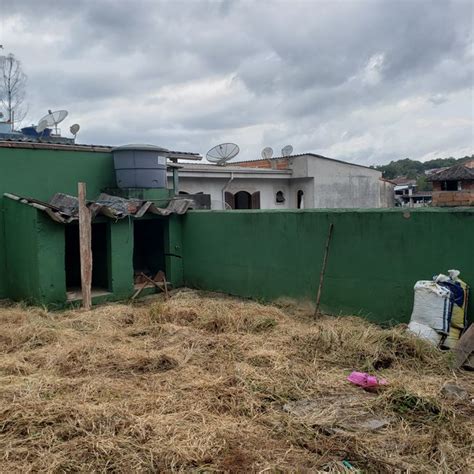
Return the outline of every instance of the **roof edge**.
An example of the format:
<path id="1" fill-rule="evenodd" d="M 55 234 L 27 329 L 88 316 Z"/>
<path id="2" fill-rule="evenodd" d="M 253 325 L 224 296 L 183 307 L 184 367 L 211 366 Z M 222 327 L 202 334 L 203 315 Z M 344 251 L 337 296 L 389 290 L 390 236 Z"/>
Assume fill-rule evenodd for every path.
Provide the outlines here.
<path id="1" fill-rule="evenodd" d="M 343 160 L 332 158 L 317 154 L 309 152 L 305 153 L 296 154 L 285 156 L 281 156 L 269 158 L 260 158 L 242 161 L 232 162 L 229 164 L 236 164 L 253 162 L 266 161 L 270 161 L 274 160 L 285 159 L 296 158 L 304 156 L 310 156 L 318 158 L 336 162 L 349 165 L 360 167 L 368 169 L 381 173 L 382 172 L 372 167 L 359 164 L 355 163 L 348 162 Z"/>

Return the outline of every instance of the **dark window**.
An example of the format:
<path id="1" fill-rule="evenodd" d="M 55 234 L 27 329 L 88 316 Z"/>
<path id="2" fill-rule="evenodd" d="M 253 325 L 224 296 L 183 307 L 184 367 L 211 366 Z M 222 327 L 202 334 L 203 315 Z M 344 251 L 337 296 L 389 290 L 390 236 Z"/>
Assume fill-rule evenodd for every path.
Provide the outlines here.
<path id="1" fill-rule="evenodd" d="M 453 180 L 449 180 L 447 181 L 442 181 L 441 185 L 441 189 L 444 191 L 456 191 L 461 188 L 460 185 L 458 189 L 458 181 Z"/>
<path id="2" fill-rule="evenodd" d="M 284 193 L 282 191 L 278 191 L 276 194 L 276 203 L 284 203 L 285 201 Z"/>
<path id="3" fill-rule="evenodd" d="M 297 195 L 297 208 L 300 209 L 304 208 L 304 193 L 302 190 L 298 190 Z"/>

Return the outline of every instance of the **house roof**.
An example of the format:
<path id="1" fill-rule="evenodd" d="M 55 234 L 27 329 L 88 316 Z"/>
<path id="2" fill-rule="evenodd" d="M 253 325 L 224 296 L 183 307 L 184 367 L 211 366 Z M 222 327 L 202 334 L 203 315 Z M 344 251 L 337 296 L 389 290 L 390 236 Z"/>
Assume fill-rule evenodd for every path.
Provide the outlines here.
<path id="1" fill-rule="evenodd" d="M 362 165 L 333 158 L 331 158 L 321 155 L 313 153 L 303 153 L 299 154 L 295 154 L 286 156 L 282 156 L 274 157 L 266 159 L 267 158 L 262 158 L 232 162 L 233 165 L 241 163 L 255 162 L 262 161 L 269 161 L 285 159 L 297 158 L 299 157 L 310 156 L 334 162 L 360 167 L 377 171 L 376 169 L 369 166 Z"/>
<path id="2" fill-rule="evenodd" d="M 24 139 L 15 139 L 0 140 L 0 148 L 17 148 L 28 149 L 51 150 L 99 152 L 112 152 L 115 147 L 102 145 L 74 144 L 55 143 L 54 141 L 48 141 L 44 140 L 40 142 L 38 140 Z M 173 160 L 178 159 L 201 160 L 202 156 L 198 153 L 167 150 L 166 154 L 168 158 Z M 142 146 L 143 148 L 144 145 L 133 145 L 133 147 Z"/>
<path id="3" fill-rule="evenodd" d="M 392 182 L 399 186 L 410 185 L 416 185 L 416 179 L 409 178 L 405 177 L 398 177 L 392 179 Z"/>
<path id="4" fill-rule="evenodd" d="M 474 169 L 466 166 L 463 164 L 459 164 L 446 169 L 438 173 L 434 173 L 428 176 L 427 179 L 429 181 L 453 181 L 474 180 Z"/>
<path id="5" fill-rule="evenodd" d="M 247 168 L 239 166 L 234 166 L 234 162 L 228 165 L 221 165 L 206 163 L 181 163 L 183 171 L 191 170 L 202 171 L 211 171 L 226 172 L 230 171 L 241 172 L 254 172 L 273 173 L 277 172 L 281 174 L 286 174 L 291 173 L 291 170 L 279 170 L 268 168 L 260 168 L 256 169 L 252 168 Z"/>
<path id="6" fill-rule="evenodd" d="M 185 214 L 194 201 L 193 200 L 184 198 L 171 199 L 167 208 L 160 208 L 150 201 L 144 201 L 132 199 L 127 199 L 102 193 L 95 201 L 88 201 L 87 206 L 91 211 L 93 218 L 100 214 L 113 219 L 122 219 L 129 216 L 137 218 L 141 217 L 147 212 L 158 215 L 165 216 L 172 214 Z M 52 219 L 57 222 L 65 224 L 70 223 L 79 219 L 79 206 L 77 197 L 61 193 L 56 193 L 49 202 L 46 202 L 31 198 L 19 196 L 14 194 L 4 193 L 4 197 L 17 201 L 23 204 L 31 206 L 46 213 Z"/>

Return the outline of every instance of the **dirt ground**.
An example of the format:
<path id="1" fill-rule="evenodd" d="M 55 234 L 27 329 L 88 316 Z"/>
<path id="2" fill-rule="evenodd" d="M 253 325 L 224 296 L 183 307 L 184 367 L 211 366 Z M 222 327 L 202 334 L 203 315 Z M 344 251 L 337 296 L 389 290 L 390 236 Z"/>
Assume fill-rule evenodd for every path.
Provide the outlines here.
<path id="1" fill-rule="evenodd" d="M 222 472 L 473 472 L 474 380 L 472 373 L 449 370 L 450 353 L 443 353 L 407 334 L 403 326 L 385 330 L 356 317 L 313 319 L 311 308 L 283 301 L 270 305 L 183 289 L 173 292 L 169 302 L 156 297 L 132 305 L 120 304 L 103 305 L 88 312 L 77 310 L 54 312 L 16 305 L 0 307 L 0 463 L 2 472 L 166 472 L 173 471 Z M 371 394 L 345 380 L 352 370 L 369 371 L 389 381 L 383 389 Z M 442 388 L 447 381 L 462 388 L 457 395 L 444 394 Z"/>

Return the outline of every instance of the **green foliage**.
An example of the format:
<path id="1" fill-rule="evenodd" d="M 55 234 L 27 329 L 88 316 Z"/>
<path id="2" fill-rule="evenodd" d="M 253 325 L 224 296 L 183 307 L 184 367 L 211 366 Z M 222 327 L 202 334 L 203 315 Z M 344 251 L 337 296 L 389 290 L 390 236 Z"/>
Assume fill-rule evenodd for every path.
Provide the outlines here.
<path id="1" fill-rule="evenodd" d="M 418 177 L 417 182 L 417 190 L 420 191 L 431 191 L 433 188 L 432 183 L 428 181 L 425 175 L 422 175 Z"/>
<path id="2" fill-rule="evenodd" d="M 389 179 L 400 177 L 406 177 L 411 179 L 415 179 L 423 176 L 426 171 L 432 169 L 452 166 L 456 164 L 460 164 L 472 159 L 474 159 L 474 155 L 472 155 L 457 159 L 452 157 L 446 158 L 439 158 L 423 162 L 422 162 L 408 158 L 392 161 L 388 164 L 375 166 L 375 169 L 382 171 L 384 178 Z M 420 183 L 425 186 L 429 183 L 424 182 Z M 421 190 L 427 190 L 430 188 L 422 188 L 424 189 L 418 188 Z"/>

